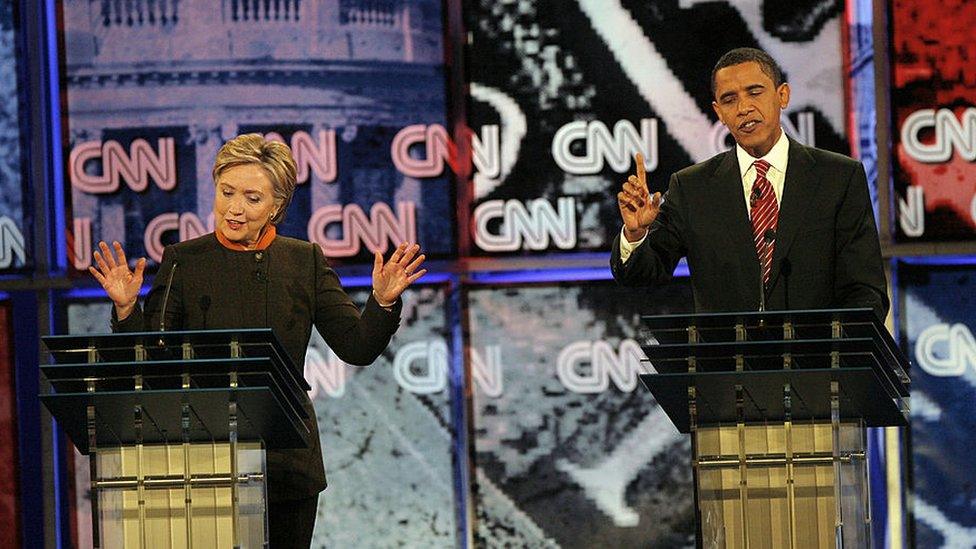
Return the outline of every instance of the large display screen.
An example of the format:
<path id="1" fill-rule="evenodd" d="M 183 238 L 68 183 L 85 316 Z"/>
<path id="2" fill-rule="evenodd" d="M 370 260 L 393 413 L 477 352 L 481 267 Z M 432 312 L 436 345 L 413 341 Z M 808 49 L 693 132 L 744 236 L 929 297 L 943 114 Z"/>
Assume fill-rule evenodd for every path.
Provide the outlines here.
<path id="1" fill-rule="evenodd" d="M 487 547 L 661 547 L 694 546 L 695 516 L 690 461 L 690 438 L 679 433 L 648 391 L 638 381 L 637 374 L 650 370 L 640 346 L 651 342 L 640 328 L 640 315 L 687 312 L 691 302 L 689 281 L 684 279 L 656 292 L 618 287 L 610 283 L 583 283 L 474 288 L 467 291 L 470 372 L 473 409 L 475 543 Z"/>
<path id="2" fill-rule="evenodd" d="M 101 2 L 62 0 L 67 182 L 71 191 L 70 255 L 75 269 L 86 269 L 91 263 L 91 251 L 99 240 L 122 242 L 130 258 L 144 256 L 158 263 L 165 245 L 212 231 L 214 186 L 211 173 L 216 153 L 225 141 L 241 133 L 257 132 L 290 145 L 298 166 L 298 187 L 280 233 L 319 243 L 330 258 L 362 262 L 402 241 L 419 242 L 428 254 L 443 256 L 455 253 L 453 190 L 446 174 L 421 177 L 406 167 L 423 155 L 423 145 L 413 138 L 417 128 L 444 126 L 446 118 L 441 1 L 377 2 L 366 0 L 334 0 Z"/>
<path id="3" fill-rule="evenodd" d="M 30 246 L 25 216 L 26 196 L 23 176 L 24 156 L 21 116 L 26 116 L 19 90 L 19 71 L 24 67 L 18 67 L 18 59 L 24 59 L 18 48 L 18 25 L 13 2 L 3 2 L 0 6 L 0 274 L 13 273 L 26 270 L 32 263 L 29 257 Z"/>
<path id="4" fill-rule="evenodd" d="M 976 266 L 957 266 L 901 265 L 897 272 L 902 295 L 900 317 L 902 344 L 912 361 L 911 418 L 912 504 L 917 547 L 964 547 L 976 544 L 976 515 L 973 511 L 973 503 L 976 499 L 976 471 L 971 464 L 971 457 L 976 454 L 976 416 L 972 413 L 976 398 Z"/>
<path id="5" fill-rule="evenodd" d="M 474 135 L 474 188 L 470 230 L 475 253 L 504 254 L 548 250 L 606 250 L 621 226 L 615 197 L 628 173 L 634 173 L 634 153 L 643 153 L 652 192 L 666 190 L 669 174 L 730 148 L 732 140 L 713 112 L 709 75 L 721 55 L 734 47 L 749 46 L 765 49 L 782 65 L 793 93 L 782 121 L 788 135 L 804 143 L 847 154 L 842 30 L 843 2 L 738 2 L 716 1 L 651 2 L 633 0 L 519 1 L 465 0 L 465 26 L 470 35 L 466 61 L 470 93 L 468 122 Z"/>
<path id="6" fill-rule="evenodd" d="M 976 9 L 966 2 L 935 3 L 922 0 L 897 0 L 889 4 L 890 18 L 891 74 L 892 160 L 897 240 L 903 242 L 972 240 L 976 234 L 976 139 L 976 56 L 972 48 L 972 30 L 976 25 Z"/>

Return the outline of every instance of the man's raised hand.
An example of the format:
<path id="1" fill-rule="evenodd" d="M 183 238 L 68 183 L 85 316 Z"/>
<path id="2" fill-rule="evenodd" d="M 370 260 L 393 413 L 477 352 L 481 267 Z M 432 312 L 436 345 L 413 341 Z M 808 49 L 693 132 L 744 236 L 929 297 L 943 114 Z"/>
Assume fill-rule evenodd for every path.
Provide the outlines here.
<path id="1" fill-rule="evenodd" d="M 635 155 L 636 175 L 630 175 L 617 196 L 618 204 L 624 224 L 624 236 L 631 242 L 636 242 L 645 236 L 649 227 L 659 213 L 661 204 L 661 196 L 659 192 L 650 195 L 646 181 L 646 175 L 643 156 L 640 152 Z"/>

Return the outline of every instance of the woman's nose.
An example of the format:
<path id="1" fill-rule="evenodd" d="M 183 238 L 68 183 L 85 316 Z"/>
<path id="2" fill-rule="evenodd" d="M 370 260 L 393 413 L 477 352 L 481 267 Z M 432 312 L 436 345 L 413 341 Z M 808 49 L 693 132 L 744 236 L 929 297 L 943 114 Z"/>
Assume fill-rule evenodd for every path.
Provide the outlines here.
<path id="1" fill-rule="evenodd" d="M 229 200 L 228 207 L 229 212 L 234 214 L 243 213 L 244 209 L 243 204 L 243 200 L 237 197 L 233 197 Z"/>

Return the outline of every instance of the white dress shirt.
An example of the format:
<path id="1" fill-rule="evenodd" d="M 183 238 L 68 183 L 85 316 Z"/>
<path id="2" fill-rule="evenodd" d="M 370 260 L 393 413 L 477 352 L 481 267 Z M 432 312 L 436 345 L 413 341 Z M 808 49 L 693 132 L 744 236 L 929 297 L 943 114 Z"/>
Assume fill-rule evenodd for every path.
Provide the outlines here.
<path id="1" fill-rule="evenodd" d="M 789 142 L 784 131 L 768 153 L 761 158 L 769 163 L 770 167 L 766 176 L 772 187 L 777 201 L 777 207 L 781 204 L 788 160 Z M 757 175 L 754 164 L 758 159 L 752 156 L 737 144 L 736 152 L 742 183 L 743 195 L 747 211 L 751 216 L 751 206 L 749 198 Z M 622 227 L 620 242 L 620 253 L 622 262 L 626 262 L 632 253 L 644 240 L 646 236 L 638 241 L 632 243 L 627 240 Z"/>

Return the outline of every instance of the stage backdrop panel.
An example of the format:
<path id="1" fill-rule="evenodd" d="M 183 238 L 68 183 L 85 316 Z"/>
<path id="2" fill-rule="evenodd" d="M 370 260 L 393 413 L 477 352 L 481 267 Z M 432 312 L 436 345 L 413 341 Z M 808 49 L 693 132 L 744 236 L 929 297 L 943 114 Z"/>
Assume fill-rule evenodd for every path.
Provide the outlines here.
<path id="1" fill-rule="evenodd" d="M 976 453 L 976 415 L 973 410 L 976 394 L 976 266 L 934 266 L 901 264 L 897 270 L 901 295 L 900 327 L 902 342 L 912 360 L 911 429 L 914 526 L 918 548 L 976 546 L 976 513 L 972 510 L 976 497 L 976 470 L 972 465 L 972 458 Z"/>
<path id="2" fill-rule="evenodd" d="M 413 287 L 404 294 L 401 326 L 385 352 L 368 369 L 343 365 L 316 334 L 309 348 L 305 368 L 317 414 L 329 486 L 319 499 L 319 515 L 312 546 L 320 547 L 454 547 L 458 541 L 455 481 L 453 471 L 456 426 L 452 420 L 451 383 L 452 348 L 448 320 L 447 285 Z M 351 293 L 355 301 L 364 304 L 370 294 L 368 288 Z"/>
<path id="3" fill-rule="evenodd" d="M 469 329 L 469 357 L 473 398 L 475 539 L 479 547 L 669 547 L 694 545 L 695 529 L 689 438 L 679 433 L 636 376 L 647 368 L 640 346 L 648 336 L 638 329 L 640 315 L 687 312 L 692 303 L 687 278 L 655 292 L 618 287 L 608 282 L 473 288 L 466 293 Z"/>
<path id="4" fill-rule="evenodd" d="M 306 354 L 305 376 L 312 387 L 310 394 L 317 416 L 329 487 L 321 494 L 313 547 L 387 547 L 398 544 L 415 547 L 453 547 L 458 540 L 454 475 L 454 426 L 452 420 L 449 375 L 451 349 L 447 317 L 447 287 L 443 285 L 419 285 L 404 292 L 401 326 L 387 349 L 370 367 L 349 366 L 338 359 L 315 331 Z M 68 333 L 103 333 L 109 331 L 110 303 L 106 300 L 69 303 L 66 308 Z M 88 460 L 73 449 L 75 510 L 81 547 L 91 543 Z M 350 295 L 357 304 L 364 305 L 369 295 L 369 289 L 350 289 Z"/>
<path id="5" fill-rule="evenodd" d="M 19 488 L 18 448 L 17 397 L 15 382 L 14 345 L 12 308 L 9 301 L 0 301 L 0 524 L 4 524 L 5 534 L 4 544 L 13 547 L 19 546 L 20 535 Z"/>
<path id="6" fill-rule="evenodd" d="M 420 180 L 397 170 L 395 147 L 415 126 L 446 123 L 441 1 L 437 0 L 375 2 L 370 0 L 287 0 L 273 1 L 204 0 L 115 2 L 61 0 L 66 101 L 66 179 L 71 191 L 70 251 L 74 268 L 85 269 L 91 262 L 91 249 L 100 239 L 122 241 L 131 259 L 144 255 L 158 263 L 164 245 L 212 231 L 214 187 L 211 171 L 218 148 L 239 133 L 258 132 L 290 144 L 298 166 L 298 186 L 281 233 L 320 243 L 328 257 L 360 262 L 402 240 L 419 241 L 428 254 L 444 256 L 453 253 L 455 208 L 447 175 Z M 419 155 L 418 148 L 407 143 L 400 156 Z"/>
<path id="7" fill-rule="evenodd" d="M 671 173 L 730 148 L 732 140 L 713 112 L 710 73 L 720 55 L 737 46 L 763 47 L 784 67 L 793 93 L 783 121 L 789 135 L 801 142 L 847 154 L 841 21 L 843 1 L 787 2 L 738 2 L 716 1 L 653 2 L 633 0 L 519 0 L 515 1 L 465 0 L 466 28 L 471 36 L 465 63 L 470 87 L 468 119 L 475 136 L 471 237 L 475 250 L 485 254 L 516 253 L 533 250 L 606 250 L 621 225 L 615 197 L 628 173 L 634 173 L 633 154 L 643 152 L 652 192 L 665 190 Z"/>
<path id="8" fill-rule="evenodd" d="M 892 166 L 895 202 L 891 210 L 898 218 L 895 235 L 900 242 L 971 240 L 976 236 L 976 152 L 976 56 L 971 30 L 976 27 L 976 8 L 967 0 L 951 0 L 935 3 L 924 0 L 898 0 L 889 4 L 890 13 L 892 150 Z"/>
<path id="9" fill-rule="evenodd" d="M 27 258 L 30 247 L 25 217 L 25 189 L 23 176 L 24 156 L 22 147 L 23 139 L 21 132 L 21 115 L 26 115 L 19 94 L 19 70 L 17 60 L 24 57 L 18 54 L 18 43 L 19 26 L 15 15 L 13 2 L 3 2 L 0 6 L 0 274 L 23 271 L 30 267 L 31 261 Z"/>

